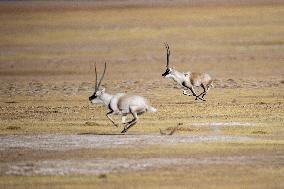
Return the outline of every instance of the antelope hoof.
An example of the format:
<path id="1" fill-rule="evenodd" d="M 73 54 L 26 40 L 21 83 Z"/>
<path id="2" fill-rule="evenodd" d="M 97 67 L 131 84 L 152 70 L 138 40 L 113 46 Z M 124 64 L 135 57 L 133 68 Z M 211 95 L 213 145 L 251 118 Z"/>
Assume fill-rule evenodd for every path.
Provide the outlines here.
<path id="1" fill-rule="evenodd" d="M 191 96 L 191 94 L 189 94 L 184 91 L 183 90 L 183 95 Z"/>
<path id="2" fill-rule="evenodd" d="M 131 123 L 131 121 L 127 121 L 129 122 L 121 123 L 126 126 L 127 125 L 130 123 Z"/>
<path id="3" fill-rule="evenodd" d="M 121 133 L 126 133 L 128 129 L 126 125 L 125 124 L 123 131 L 122 129 Z M 127 124 L 127 123 L 126 122 L 126 124 Z"/>
<path id="4" fill-rule="evenodd" d="M 125 129 L 120 132 L 122 133 L 126 133 L 127 131 L 127 129 Z"/>
<path id="5" fill-rule="evenodd" d="M 199 100 L 198 99 L 203 101 L 207 101 L 206 100 L 197 96 L 196 96 L 195 100 Z"/>

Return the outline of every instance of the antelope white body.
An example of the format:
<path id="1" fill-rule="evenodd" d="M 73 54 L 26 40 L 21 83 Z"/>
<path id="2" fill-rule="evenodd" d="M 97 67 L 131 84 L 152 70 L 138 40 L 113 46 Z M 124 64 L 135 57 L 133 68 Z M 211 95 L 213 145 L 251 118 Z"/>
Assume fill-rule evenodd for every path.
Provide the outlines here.
<path id="1" fill-rule="evenodd" d="M 183 87 L 183 94 L 186 95 L 190 96 L 192 95 L 196 97 L 195 100 L 199 99 L 205 101 L 204 97 L 208 92 L 213 85 L 213 81 L 210 75 L 206 73 L 186 72 L 180 72 L 174 69 L 169 67 L 169 60 L 170 52 L 169 47 L 167 43 L 165 43 L 166 48 L 167 52 L 167 58 L 166 71 L 161 75 L 166 78 L 172 79 L 181 86 Z M 204 90 L 201 94 L 197 95 L 194 89 L 194 87 L 198 87 L 201 86 Z M 187 89 L 191 91 L 191 94 L 187 93 Z"/>
<path id="2" fill-rule="evenodd" d="M 106 115 L 111 122 L 116 126 L 118 126 L 119 125 L 115 123 L 111 117 L 111 115 L 122 115 L 122 123 L 125 124 L 124 130 L 121 132 L 123 133 L 127 132 L 128 129 L 137 123 L 139 119 L 138 116 L 146 112 L 156 112 L 157 110 L 151 106 L 150 106 L 148 100 L 143 97 L 135 95 L 129 95 L 125 93 L 118 93 L 113 95 L 106 92 L 105 93 L 105 88 L 100 87 L 100 84 L 103 78 L 106 68 L 106 63 L 105 65 L 105 69 L 98 86 L 96 81 L 96 87 L 95 91 L 93 95 L 89 97 L 89 100 L 94 104 L 103 104 L 110 110 Z M 133 118 L 134 119 L 126 123 L 126 117 L 128 114 L 132 114 Z M 96 73 L 96 77 L 97 79 L 97 75 Z"/>

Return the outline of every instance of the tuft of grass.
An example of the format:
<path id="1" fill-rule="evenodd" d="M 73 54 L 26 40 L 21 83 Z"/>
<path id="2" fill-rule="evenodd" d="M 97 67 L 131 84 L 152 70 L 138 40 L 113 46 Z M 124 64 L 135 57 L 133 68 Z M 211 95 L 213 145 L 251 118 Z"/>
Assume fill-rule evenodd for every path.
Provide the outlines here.
<path id="1" fill-rule="evenodd" d="M 5 128 L 8 130 L 20 130 L 22 128 L 19 126 L 9 126 Z"/>
<path id="2" fill-rule="evenodd" d="M 268 132 L 260 130 L 258 131 L 253 131 L 252 134 L 263 135 L 268 134 Z"/>
<path id="3" fill-rule="evenodd" d="M 86 126 L 100 126 L 102 125 L 96 122 L 92 122 L 88 121 L 83 124 Z"/>

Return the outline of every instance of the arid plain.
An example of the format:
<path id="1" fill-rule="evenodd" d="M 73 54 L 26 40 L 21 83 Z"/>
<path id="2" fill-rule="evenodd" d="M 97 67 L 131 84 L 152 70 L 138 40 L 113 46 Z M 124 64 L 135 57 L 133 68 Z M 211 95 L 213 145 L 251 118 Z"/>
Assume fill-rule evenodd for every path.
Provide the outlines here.
<path id="1" fill-rule="evenodd" d="M 205 1 L 189 4 L 178 1 L 171 1 L 164 4 L 162 0 L 155 4 L 126 1 L 122 3 L 98 2 L 17 2 L 0 2 L 0 156 L 0 185 L 4 188 L 160 188 L 284 188 L 284 4 L 274 1 L 263 3 L 256 2 L 238 4 L 218 3 L 208 5 Z M 105 116 L 107 108 L 90 104 L 88 97 L 93 94 L 95 83 L 94 62 L 101 74 L 105 61 L 108 66 L 103 85 L 109 93 L 124 92 L 141 95 L 148 98 L 152 105 L 158 109 L 158 113 L 147 113 L 141 116 L 139 122 L 124 135 L 120 134 L 123 127 L 114 127 Z M 206 98 L 207 102 L 195 101 L 193 97 L 184 96 L 181 89 L 172 82 L 160 76 L 165 70 L 165 50 L 163 42 L 167 42 L 171 49 L 171 63 L 177 70 L 186 71 L 206 72 L 214 77 L 214 87 Z M 167 134 L 178 125 L 176 131 L 171 135 L 161 135 L 160 129 Z M 121 121 L 118 115 L 114 120 Z"/>

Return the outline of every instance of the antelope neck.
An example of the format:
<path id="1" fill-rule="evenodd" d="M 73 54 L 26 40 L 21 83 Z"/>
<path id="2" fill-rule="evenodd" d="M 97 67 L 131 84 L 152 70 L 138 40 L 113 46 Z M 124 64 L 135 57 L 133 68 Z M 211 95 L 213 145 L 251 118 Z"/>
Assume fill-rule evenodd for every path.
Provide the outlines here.
<path id="1" fill-rule="evenodd" d="M 184 78 L 185 78 L 184 74 L 179 72 L 175 70 L 173 72 L 173 80 L 174 80 L 179 83 L 183 82 Z"/>
<path id="2" fill-rule="evenodd" d="M 103 102 L 105 105 L 106 106 L 108 106 L 110 103 L 110 101 L 113 96 L 114 95 L 112 95 L 108 93 L 104 92 L 100 97 L 100 98 Z"/>

